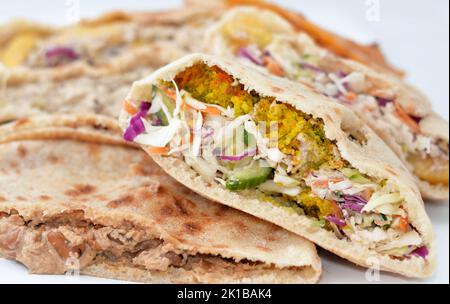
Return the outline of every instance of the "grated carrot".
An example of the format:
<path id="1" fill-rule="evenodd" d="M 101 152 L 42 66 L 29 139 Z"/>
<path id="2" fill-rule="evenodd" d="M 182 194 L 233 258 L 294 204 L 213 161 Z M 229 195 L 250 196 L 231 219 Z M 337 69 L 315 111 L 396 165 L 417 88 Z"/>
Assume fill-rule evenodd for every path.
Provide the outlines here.
<path id="1" fill-rule="evenodd" d="M 328 182 L 337 183 L 344 181 L 344 178 L 340 177 L 330 177 L 328 180 L 330 181 Z"/>
<path id="2" fill-rule="evenodd" d="M 410 129 L 415 133 L 420 133 L 420 127 L 417 122 L 412 119 L 409 115 L 402 107 L 402 106 L 397 103 L 394 103 L 396 110 L 397 116 L 406 124 L 407 124 Z"/>
<path id="3" fill-rule="evenodd" d="M 311 184 L 313 187 L 326 188 L 328 187 L 328 181 L 326 180 L 315 180 L 317 181 L 313 181 Z"/>
<path id="4" fill-rule="evenodd" d="M 356 101 L 357 97 L 357 95 L 356 94 L 352 92 L 348 92 L 346 96 L 346 99 L 353 102 L 354 101 Z"/>
<path id="5" fill-rule="evenodd" d="M 408 232 L 409 228 L 408 219 L 404 217 L 400 217 L 399 220 L 399 228 L 404 232 Z"/>
<path id="6" fill-rule="evenodd" d="M 178 99 L 177 98 L 177 96 L 175 90 L 167 88 L 164 88 L 163 91 L 165 94 L 166 95 L 170 98 L 174 100 Z"/>
<path id="7" fill-rule="evenodd" d="M 212 115 L 221 115 L 222 112 L 217 108 L 213 107 L 208 107 L 207 105 L 206 109 L 202 110 L 201 111 L 201 112 L 206 113 Z"/>
<path id="8" fill-rule="evenodd" d="M 285 74 L 284 70 L 283 69 L 273 58 L 269 56 L 265 56 L 264 59 L 264 63 L 267 69 L 273 74 L 277 76 L 283 77 Z"/>
<path id="9" fill-rule="evenodd" d="M 170 151 L 168 147 L 161 147 L 163 148 L 157 147 L 148 147 L 147 150 L 148 153 L 153 154 L 163 155 L 168 153 Z"/>
<path id="10" fill-rule="evenodd" d="M 135 115 L 138 111 L 138 110 L 130 101 L 124 100 L 123 103 L 123 108 L 127 113 L 131 115 Z"/>

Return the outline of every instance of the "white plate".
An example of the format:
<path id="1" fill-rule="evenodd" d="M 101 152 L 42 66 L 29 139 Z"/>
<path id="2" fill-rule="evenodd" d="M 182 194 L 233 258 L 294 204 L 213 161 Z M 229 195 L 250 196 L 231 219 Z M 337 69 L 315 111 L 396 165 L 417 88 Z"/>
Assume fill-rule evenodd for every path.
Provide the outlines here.
<path id="1" fill-rule="evenodd" d="M 347 0 L 343 1 L 327 0 L 310 0 L 294 1 L 278 1 L 285 6 L 295 8 L 325 27 L 349 37 L 365 42 L 378 41 L 389 58 L 395 65 L 408 71 L 410 81 L 424 91 L 430 98 L 436 111 L 448 120 L 449 114 L 449 2 L 445 0 L 424 1 L 398 0 L 394 1 L 380 0 Z M 15 0 L 0 3 L 0 22 L 5 22 L 13 16 L 31 18 L 38 21 L 47 22 L 57 25 L 70 23 L 74 16 L 73 4 L 79 3 L 81 17 L 92 17 L 104 12 L 115 9 L 136 10 L 150 10 L 175 7 L 182 1 L 172 0 L 161 1 L 151 0 L 144 1 L 130 0 L 125 4 L 121 0 L 99 1 L 78 1 L 43 0 L 37 1 Z M 409 280 L 382 272 L 379 283 L 449 283 L 449 202 L 427 204 L 427 210 L 433 222 L 437 236 L 439 265 L 437 273 L 432 278 L 425 280 Z M 64 276 L 42 276 L 28 275 L 24 267 L 10 261 L 0 260 L 0 283 L 109 283 L 113 281 L 85 277 L 76 279 Z M 373 283 L 366 279 L 366 270 L 355 266 L 329 253 L 321 251 L 324 268 L 322 283 Z"/>

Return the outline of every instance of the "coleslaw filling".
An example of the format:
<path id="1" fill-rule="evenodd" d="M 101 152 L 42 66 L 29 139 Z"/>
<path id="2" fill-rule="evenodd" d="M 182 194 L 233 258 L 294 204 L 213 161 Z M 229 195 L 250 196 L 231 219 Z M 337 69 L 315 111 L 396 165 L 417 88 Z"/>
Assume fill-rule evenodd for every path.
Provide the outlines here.
<path id="1" fill-rule="evenodd" d="M 335 142 L 326 138 L 323 122 L 286 104 L 277 102 L 275 98 L 259 96 L 255 91 L 247 92 L 239 82 L 218 68 L 197 64 L 176 76 L 173 82 L 162 82 L 153 87 L 151 104 L 148 114 L 141 118 L 145 128 L 133 141 L 148 146 L 150 152 L 173 155 L 182 158 L 209 183 L 217 183 L 230 190 L 256 194 L 262 199 L 279 207 L 314 219 L 314 228 L 332 231 L 338 238 L 360 243 L 380 253 L 399 259 L 409 258 L 423 251 L 424 244 L 420 235 L 409 221 L 404 199 L 395 186 L 388 181 L 368 176 L 360 172 L 341 157 Z M 132 128 L 138 114 L 129 116 L 128 125 Z"/>
<path id="2" fill-rule="evenodd" d="M 372 86 L 363 73 L 357 72 L 347 73 L 322 65 L 320 56 L 309 55 L 306 51 L 297 48 L 291 40 L 275 37 L 272 42 L 263 48 L 253 44 L 237 49 L 236 56 L 240 59 L 262 67 L 272 74 L 293 80 L 306 82 L 312 85 L 325 96 L 330 97 L 364 115 L 370 117 L 375 123 L 389 131 L 402 148 L 409 166 L 419 178 L 435 185 L 449 185 L 449 146 L 444 140 L 428 136 L 422 133 L 420 125 L 422 118 L 407 114 L 396 100 L 395 93 L 389 90 L 374 90 Z"/>

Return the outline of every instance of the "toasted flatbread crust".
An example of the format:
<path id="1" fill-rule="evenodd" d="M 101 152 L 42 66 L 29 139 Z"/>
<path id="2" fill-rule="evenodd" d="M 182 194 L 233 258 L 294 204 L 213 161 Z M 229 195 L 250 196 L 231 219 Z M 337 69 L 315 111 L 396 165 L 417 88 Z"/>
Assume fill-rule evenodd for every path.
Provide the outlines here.
<path id="1" fill-rule="evenodd" d="M 150 272 L 131 265 L 100 262 L 89 266 L 82 271 L 82 274 L 109 279 L 122 280 L 152 284 L 196 284 L 204 282 L 211 284 L 272 284 L 276 283 L 281 284 L 311 284 L 317 282 L 317 272 L 311 268 L 307 267 L 298 270 L 294 276 L 292 270 L 284 269 L 272 269 L 269 271 L 249 271 L 247 275 L 242 275 L 242 273 L 231 272 L 232 269 L 227 270 L 213 265 L 206 271 L 188 272 L 182 269 L 171 269 L 166 272 Z"/>
<path id="2" fill-rule="evenodd" d="M 117 229 L 138 229 L 155 238 L 161 239 L 181 252 L 221 257 L 237 264 L 228 270 L 219 263 L 191 269 L 171 267 L 165 272 L 150 270 L 122 260 L 115 261 L 97 258 L 80 272 L 101 277 L 153 283 L 314 283 L 320 278 L 321 264 L 314 245 L 298 236 L 266 222 L 207 200 L 184 187 L 168 176 L 141 149 L 109 142 L 112 137 L 121 138 L 110 119 L 102 117 L 52 117 L 47 117 L 33 119 L 26 124 L 0 127 L 0 155 L 2 159 L 0 166 L 0 220 L 3 212 L 7 214 L 18 214 L 27 224 L 27 229 L 39 229 L 39 224 L 51 224 L 57 230 L 61 221 L 69 226 L 76 221 L 91 223 L 90 227 L 102 226 Z M 25 256 L 21 248 L 12 248 L 2 243 L 4 231 L 0 231 L 0 253 L 25 264 L 46 259 L 49 255 Z M 34 134 L 30 128 L 34 124 L 54 127 L 53 131 L 43 134 L 38 129 Z M 241 266 L 241 261 L 263 262 L 264 267 L 247 265 Z M 98 138 L 94 143 L 84 135 L 89 130 Z M 57 128 L 70 128 L 72 132 L 63 136 Z M 22 136 L 10 137 L 12 126 Z M 49 271 L 31 267 L 34 272 Z M 61 273 L 60 268 L 55 268 L 54 272 Z M 100 122 L 103 128 L 97 129 Z"/>
<path id="3" fill-rule="evenodd" d="M 362 73 L 369 83 L 373 83 L 375 88 L 391 91 L 397 101 L 408 114 L 425 118 L 420 123 L 421 130 L 426 135 L 449 142 L 449 123 L 432 111 L 432 103 L 420 91 L 399 78 L 389 74 L 383 74 L 361 63 L 340 57 L 319 46 L 305 33 L 298 34 L 288 22 L 272 12 L 252 7 L 240 7 L 229 11 L 218 23 L 209 28 L 204 41 L 204 50 L 209 53 L 220 56 L 235 58 L 234 54 L 222 33 L 228 25 L 251 16 L 265 22 L 265 28 L 270 28 L 273 33 L 279 33 L 291 38 L 295 43 L 310 54 L 318 56 L 324 65 L 346 73 L 357 72 Z M 408 167 L 408 162 L 402 148 L 397 142 L 388 128 L 378 123 L 363 113 L 357 113 L 377 133 Z M 433 185 L 417 178 L 417 182 L 424 198 L 435 200 L 444 200 L 449 198 L 449 187 L 444 185 Z"/>
<path id="4" fill-rule="evenodd" d="M 367 175 L 387 180 L 398 188 L 400 193 L 405 199 L 405 204 L 411 224 L 419 231 L 431 253 L 426 259 L 417 258 L 401 261 L 392 259 L 360 245 L 337 239 L 333 233 L 322 229 L 314 231 L 311 227 L 314 221 L 305 216 L 295 215 L 245 194 L 228 191 L 218 184 L 208 184 L 191 168 L 179 158 L 152 155 L 153 159 L 170 175 L 196 192 L 210 199 L 243 211 L 274 223 L 293 232 L 305 237 L 318 245 L 362 266 L 371 267 L 370 257 L 374 256 L 379 260 L 381 269 L 413 277 L 425 277 L 431 275 L 435 268 L 436 259 L 435 238 L 432 225 L 425 211 L 424 204 L 413 178 L 405 167 L 394 154 L 373 131 L 364 124 L 353 112 L 304 86 L 279 78 L 272 77 L 227 59 L 201 54 L 192 54 L 159 70 L 145 79 L 135 82 L 127 98 L 131 100 L 151 100 L 151 85 L 159 80 L 169 81 L 186 68 L 197 63 L 204 63 L 210 66 L 217 66 L 237 79 L 249 90 L 254 90 L 262 96 L 276 97 L 277 101 L 287 103 L 300 110 L 324 121 L 326 137 L 336 142 L 342 156 L 353 166 Z M 353 133 L 357 139 L 362 135 L 367 139 L 365 144 L 354 142 L 349 137 Z M 127 115 L 123 110 L 120 117 L 122 129 L 126 127 Z"/>
<path id="5" fill-rule="evenodd" d="M 220 17 L 220 10 L 212 10 L 199 6 L 191 6 L 187 8 L 158 12 L 131 13 L 119 11 L 106 14 L 96 19 L 82 21 L 78 24 L 54 29 L 43 36 L 39 44 L 51 46 L 69 44 L 80 39 L 80 33 L 87 29 L 93 29 L 98 35 L 94 37 L 84 38 L 82 42 L 88 47 L 100 42 L 113 44 L 121 40 L 128 49 L 120 55 L 112 58 L 104 58 L 101 64 L 91 65 L 85 61 L 78 61 L 65 65 L 46 68 L 33 68 L 26 65 L 13 68 L 5 68 L 0 64 L 0 124 L 28 117 L 45 114 L 80 114 L 89 113 L 116 117 L 129 86 L 135 79 L 143 77 L 156 69 L 193 51 L 199 51 L 202 44 L 191 44 L 192 40 L 201 41 L 207 26 Z M 5 25 L 0 32 L 0 41 L 7 41 L 15 35 L 34 30 L 38 31 L 46 27 L 22 21 Z M 129 40 L 130 33 L 139 37 L 147 37 L 147 43 L 133 49 Z"/>
<path id="6" fill-rule="evenodd" d="M 115 119 L 104 116 L 89 114 L 84 115 L 80 114 L 76 115 L 43 115 L 20 119 L 11 123 L 1 126 L 0 131 L 0 144 L 6 143 L 19 140 L 47 139 L 51 140 L 62 139 L 70 139 L 96 143 L 102 143 L 112 145 L 131 145 L 123 141 L 120 135 L 120 130 Z"/>
<path id="7" fill-rule="evenodd" d="M 82 75 L 87 76 L 98 77 L 103 75 L 120 74 L 139 67 L 146 66 L 158 67 L 183 56 L 190 52 L 193 46 L 189 43 L 195 35 L 197 40 L 201 40 L 206 29 L 211 23 L 219 18 L 221 14 L 221 9 L 212 10 L 202 6 L 191 6 L 164 11 L 154 12 L 134 12 L 114 11 L 90 20 L 83 20 L 79 23 L 70 26 L 52 29 L 42 25 L 26 21 L 16 21 L 0 26 L 0 41 L 5 43 L 18 34 L 29 32 L 42 33 L 40 44 L 53 42 L 53 45 L 63 45 L 80 40 L 80 31 L 97 31 L 98 33 L 90 40 L 83 38 L 86 47 L 98 40 L 113 45 L 120 41 L 128 46 L 132 44 L 129 40 L 130 34 L 139 36 L 143 34 L 154 37 L 154 42 L 149 42 L 145 46 L 131 49 L 123 54 L 98 66 L 93 66 L 85 61 L 76 62 L 61 66 L 42 68 L 33 68 L 25 65 L 9 69 L 8 74 L 7 85 L 18 85 L 43 79 L 58 80 L 78 77 Z"/>

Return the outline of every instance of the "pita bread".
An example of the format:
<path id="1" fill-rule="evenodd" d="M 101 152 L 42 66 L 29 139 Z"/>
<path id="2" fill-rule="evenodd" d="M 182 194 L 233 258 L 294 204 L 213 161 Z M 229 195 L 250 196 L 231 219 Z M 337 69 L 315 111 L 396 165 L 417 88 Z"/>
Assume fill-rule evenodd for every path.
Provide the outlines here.
<path id="1" fill-rule="evenodd" d="M 372 43 L 368 45 L 364 45 L 339 35 L 312 22 L 306 18 L 303 14 L 278 5 L 271 1 L 259 0 L 185 0 L 186 5 L 201 5 L 214 7 L 214 9 L 221 9 L 232 10 L 233 8 L 248 7 L 269 11 L 275 14 L 289 22 L 296 32 L 309 34 L 317 44 L 335 54 L 341 57 L 351 59 L 367 65 L 378 71 L 392 75 L 401 78 L 405 77 L 405 73 L 388 62 L 377 43 Z"/>
<path id="2" fill-rule="evenodd" d="M 350 107 L 367 123 L 372 127 L 413 173 L 417 173 L 417 182 L 424 198 L 439 200 L 448 199 L 449 192 L 448 179 L 448 153 L 449 127 L 447 122 L 433 111 L 431 104 L 421 92 L 395 77 L 377 72 L 370 68 L 359 63 L 336 56 L 315 44 L 313 40 L 305 34 L 297 34 L 291 24 L 272 12 L 250 7 L 242 7 L 230 11 L 206 33 L 205 48 L 210 53 L 244 61 L 248 64 L 253 64 L 248 60 L 239 57 L 236 43 L 229 33 L 240 33 L 246 37 L 247 43 L 240 42 L 238 47 L 261 48 L 269 51 L 274 59 L 279 62 L 286 60 L 281 65 L 285 70 L 284 77 L 297 81 L 302 81 L 327 94 L 336 94 L 334 100 Z M 342 92 L 337 93 L 327 85 L 323 85 L 323 79 L 317 80 L 322 72 L 347 75 L 340 78 L 344 90 L 356 93 L 357 102 L 347 100 Z M 258 25 L 268 40 L 265 46 L 255 46 L 257 32 L 253 33 L 246 30 L 253 23 Z M 385 107 L 378 106 L 374 96 L 389 103 Z M 424 167 L 433 167 L 435 172 L 424 172 Z M 296 64 L 304 64 L 304 69 L 295 68 Z M 438 173 L 442 182 L 434 181 Z M 266 68 L 254 65 L 259 69 L 268 72 Z M 401 114 L 407 119 L 397 118 Z M 410 152 L 404 152 L 407 146 Z M 308 55 L 310 59 L 303 59 Z M 330 86 L 334 82 L 330 79 Z M 419 165 L 424 162 L 429 164 Z"/>
<path id="3" fill-rule="evenodd" d="M 212 12 L 200 7 L 189 7 L 189 9 L 180 9 L 163 12 L 131 13 L 121 12 L 112 12 L 93 20 L 85 20 L 78 24 L 63 28 L 58 28 L 41 36 L 43 26 L 35 26 L 39 41 L 26 57 L 33 58 L 42 58 L 42 50 L 62 45 L 75 45 L 84 50 L 100 45 L 104 48 L 115 48 L 118 44 L 123 46 L 112 56 L 107 56 L 105 52 L 94 55 L 98 63 L 94 64 L 87 55 L 74 62 L 48 67 L 26 61 L 20 66 L 12 68 L 0 68 L 0 124 L 32 116 L 46 114 L 80 114 L 89 113 L 116 117 L 121 105 L 122 100 L 133 80 L 141 78 L 160 67 L 193 51 L 200 51 L 201 45 L 192 45 L 191 40 L 201 41 L 204 36 L 205 28 L 218 18 L 218 9 Z M 5 41 L 4 46 L 8 45 L 14 35 L 18 37 L 30 32 L 33 25 L 5 25 L 5 31 L 0 31 L 0 40 Z M 144 43 L 135 43 L 136 39 L 144 40 Z M 90 50 L 88 55 L 96 51 Z M 135 38 L 130 41 L 130 36 Z M 113 100 L 115 105 L 111 106 Z"/>
<path id="4" fill-rule="evenodd" d="M 206 27 L 219 17 L 219 10 L 210 11 L 200 6 L 180 9 L 175 9 L 170 11 L 138 13 L 116 12 L 109 13 L 92 20 L 86 20 L 74 25 L 58 29 L 51 32 L 42 30 L 43 26 L 36 26 L 35 30 L 30 26 L 18 26 L 14 23 L 5 25 L 5 33 L 0 33 L 0 41 L 4 41 L 3 48 L 0 47 L 0 61 L 7 67 L 13 68 L 9 72 L 8 84 L 11 85 L 34 81 L 44 76 L 50 79 L 64 79 L 81 75 L 92 76 L 118 74 L 147 65 L 155 65 L 165 57 L 169 60 L 158 64 L 163 65 L 192 51 L 191 39 L 201 40 Z"/>
<path id="5" fill-rule="evenodd" d="M 234 86 L 237 81 L 248 92 L 252 91 L 253 96 L 258 93 L 262 98 L 274 98 L 277 102 L 287 104 L 300 111 L 324 122 L 325 137 L 335 143 L 341 156 L 353 167 L 369 177 L 386 181 L 387 187 L 399 192 L 404 201 L 402 205 L 408 217 L 410 225 L 419 233 L 423 243 L 429 250 L 429 254 L 425 259 L 413 257 L 408 259 L 395 259 L 386 254 L 382 254 L 362 243 L 340 239 L 331 231 L 316 227 L 317 219 L 281 208 L 262 199 L 257 189 L 240 192 L 228 191 L 221 183 L 214 181 L 208 182 L 186 163 L 183 157 L 171 156 L 162 156 L 150 153 L 155 161 L 170 175 L 186 186 L 207 198 L 248 213 L 276 224 L 308 239 L 320 246 L 362 266 L 371 267 L 371 257 L 376 257 L 381 269 L 413 277 L 423 277 L 431 275 L 435 267 L 435 238 L 431 223 L 427 215 L 418 189 L 408 171 L 380 138 L 349 110 L 341 105 L 332 102 L 303 85 L 267 75 L 228 59 L 200 54 L 192 54 L 159 70 L 145 79 L 135 82 L 127 98 L 130 102 L 152 101 L 152 86 L 171 81 L 180 73 L 197 64 L 202 64 L 208 67 L 217 67 L 228 74 L 227 78 Z M 123 130 L 128 127 L 130 115 L 122 111 L 120 117 L 121 126 Z M 150 151 L 151 147 L 143 145 L 144 150 Z M 202 75 L 191 79 L 202 79 Z M 359 138 L 365 139 L 354 141 Z"/>
<path id="6" fill-rule="evenodd" d="M 67 79 L 61 79 L 57 81 L 44 77 L 41 75 L 37 81 L 27 82 L 20 85 L 6 87 L 2 92 L 0 88 L 0 124 L 9 122 L 20 119 L 26 119 L 30 117 L 51 114 L 97 114 L 112 117 L 116 117 L 120 109 L 123 99 L 135 77 L 141 77 L 155 70 L 160 64 L 151 65 L 137 69 L 128 71 L 121 75 L 95 76 L 89 76 L 83 75 Z"/>
<path id="7" fill-rule="evenodd" d="M 3 140 L 0 146 L 0 255 L 24 264 L 32 273 L 47 274 L 62 274 L 68 271 L 78 271 L 82 274 L 108 278 L 150 283 L 316 283 L 321 273 L 321 265 L 314 246 L 300 237 L 243 213 L 206 200 L 187 189 L 168 176 L 141 150 L 124 145 L 113 145 L 109 143 L 111 136 L 118 136 L 116 132 L 104 130 L 96 134 L 98 142 L 85 141 L 85 134 L 82 130 L 92 128 L 108 118 L 98 117 L 94 123 L 90 117 L 84 121 L 77 118 L 46 117 L 45 125 L 54 125 L 54 138 L 37 132 L 32 136 L 17 136 L 9 141 Z M 58 129 L 67 127 L 63 122 L 77 121 L 77 126 L 72 125 L 73 135 L 79 132 L 79 136 L 67 136 L 64 140 Z M 9 138 L 11 126 L 0 128 L 0 138 Z M 18 132 L 31 131 L 24 125 L 18 125 Z M 44 122 L 45 119 L 36 118 L 34 122 Z"/>

